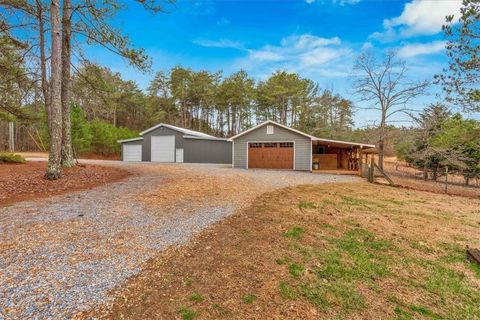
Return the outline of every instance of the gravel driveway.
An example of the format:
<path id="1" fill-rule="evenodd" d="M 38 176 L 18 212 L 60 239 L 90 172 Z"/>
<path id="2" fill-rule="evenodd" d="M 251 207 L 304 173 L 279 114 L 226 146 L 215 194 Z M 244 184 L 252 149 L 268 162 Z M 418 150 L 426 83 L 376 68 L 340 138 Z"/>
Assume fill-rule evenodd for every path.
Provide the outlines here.
<path id="1" fill-rule="evenodd" d="M 77 313 L 110 301 L 108 292 L 139 271 L 142 263 L 170 245 L 177 245 L 185 242 L 197 232 L 231 214 L 240 207 L 248 205 L 256 196 L 275 189 L 300 184 L 358 181 L 358 177 L 283 171 L 247 170 L 232 169 L 226 166 L 179 164 L 175 165 L 141 164 L 128 164 L 111 161 L 85 161 L 92 163 L 124 167 L 135 174 L 121 182 L 107 185 L 90 190 L 33 201 L 19 203 L 0 209 L 0 319 L 20 319 L 71 318 Z"/>

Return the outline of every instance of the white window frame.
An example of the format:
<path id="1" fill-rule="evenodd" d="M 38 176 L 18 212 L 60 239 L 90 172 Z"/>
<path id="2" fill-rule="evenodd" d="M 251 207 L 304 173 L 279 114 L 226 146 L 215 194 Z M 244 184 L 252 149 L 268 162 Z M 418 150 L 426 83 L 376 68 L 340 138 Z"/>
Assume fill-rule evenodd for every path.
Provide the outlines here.
<path id="1" fill-rule="evenodd" d="M 266 128 L 266 134 L 269 135 L 273 135 L 274 133 L 274 125 L 267 125 Z"/>

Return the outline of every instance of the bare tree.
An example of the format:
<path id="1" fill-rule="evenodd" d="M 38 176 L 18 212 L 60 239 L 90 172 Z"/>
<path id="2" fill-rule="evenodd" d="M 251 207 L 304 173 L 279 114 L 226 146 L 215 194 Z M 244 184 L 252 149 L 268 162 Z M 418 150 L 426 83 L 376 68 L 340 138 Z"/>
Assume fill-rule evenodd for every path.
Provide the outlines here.
<path id="1" fill-rule="evenodd" d="M 383 169 L 385 143 L 387 136 L 387 123 L 390 117 L 395 114 L 409 111 L 408 103 L 414 98 L 424 93 L 425 90 L 429 83 L 426 81 L 412 82 L 407 80 L 407 72 L 408 70 L 404 61 L 397 59 L 395 50 L 387 53 L 382 61 L 378 61 L 375 55 L 371 52 L 361 54 L 357 59 L 354 66 L 354 70 L 356 77 L 353 88 L 363 102 L 368 102 L 374 104 L 365 108 L 380 111 L 379 133 L 378 140 L 379 162 L 379 167 Z"/>
<path id="2" fill-rule="evenodd" d="M 50 117 L 49 133 L 50 139 L 50 149 L 48 165 L 45 177 L 48 179 L 53 180 L 59 179 L 61 174 L 61 155 L 62 133 L 62 104 L 61 100 L 62 82 L 62 39 L 60 25 L 60 7 L 59 0 L 51 0 L 50 12 L 51 26 L 51 79 L 50 96 L 51 100 L 49 105 L 47 106 L 50 110 L 48 113 Z"/>

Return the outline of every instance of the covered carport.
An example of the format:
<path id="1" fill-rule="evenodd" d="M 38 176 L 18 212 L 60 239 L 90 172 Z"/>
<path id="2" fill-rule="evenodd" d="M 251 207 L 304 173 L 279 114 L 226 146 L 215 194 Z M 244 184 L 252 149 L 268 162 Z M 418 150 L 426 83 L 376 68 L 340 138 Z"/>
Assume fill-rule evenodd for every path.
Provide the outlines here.
<path id="1" fill-rule="evenodd" d="M 321 172 L 327 170 L 333 171 L 333 170 L 345 172 L 350 172 L 353 174 L 358 173 L 361 168 L 362 156 L 362 151 L 374 147 L 374 145 L 358 143 L 320 138 L 312 138 L 312 172 Z"/>

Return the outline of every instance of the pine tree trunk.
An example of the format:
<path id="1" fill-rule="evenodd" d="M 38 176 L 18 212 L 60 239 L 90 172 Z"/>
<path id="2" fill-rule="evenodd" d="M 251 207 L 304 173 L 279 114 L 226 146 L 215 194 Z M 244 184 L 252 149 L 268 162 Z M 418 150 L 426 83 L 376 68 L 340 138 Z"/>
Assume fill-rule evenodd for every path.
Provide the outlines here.
<path id="1" fill-rule="evenodd" d="M 64 0 L 62 23 L 63 28 L 62 39 L 62 75 L 61 92 L 62 114 L 62 144 L 61 148 L 62 164 L 63 167 L 73 167 L 75 163 L 73 156 L 71 133 L 70 101 L 70 95 L 71 83 L 70 74 L 71 52 L 71 5 L 70 0 Z"/>
<path id="2" fill-rule="evenodd" d="M 60 178 L 61 174 L 61 155 L 62 133 L 62 112 L 61 93 L 62 61 L 61 57 L 62 45 L 60 26 L 60 9 L 59 0 L 51 0 L 51 6 L 50 10 L 51 16 L 51 86 L 50 93 L 51 97 L 50 110 L 50 124 L 49 128 L 50 142 L 50 148 L 49 159 L 45 177 L 50 180 L 55 180 Z"/>
<path id="3" fill-rule="evenodd" d="M 47 77 L 46 63 L 45 42 L 45 23 L 43 17 L 43 9 L 41 1 L 37 0 L 36 2 L 37 12 L 38 25 L 39 29 L 39 42 L 40 58 L 41 80 L 41 86 L 47 117 L 48 126 L 50 126 L 50 101 L 48 84 Z"/>

